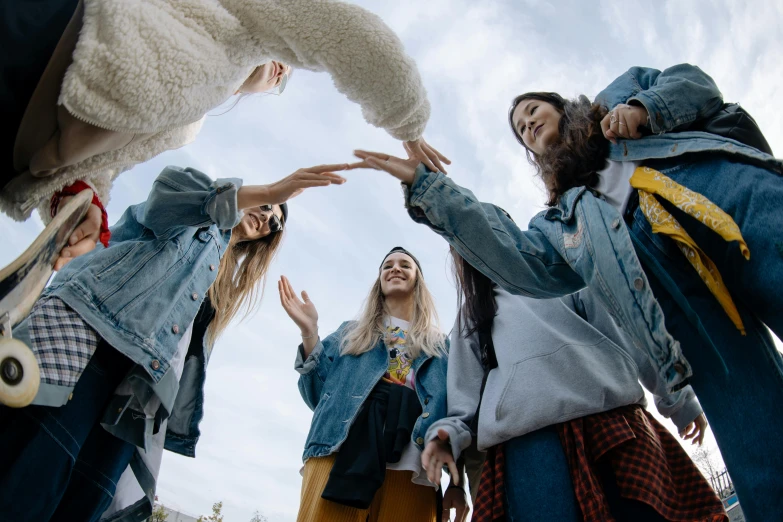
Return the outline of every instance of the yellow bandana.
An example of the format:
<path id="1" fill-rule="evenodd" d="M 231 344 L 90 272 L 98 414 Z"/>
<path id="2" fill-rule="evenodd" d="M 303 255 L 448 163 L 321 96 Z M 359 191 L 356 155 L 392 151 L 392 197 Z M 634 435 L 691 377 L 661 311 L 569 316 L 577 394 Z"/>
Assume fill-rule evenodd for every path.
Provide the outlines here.
<path id="1" fill-rule="evenodd" d="M 684 212 L 700 221 L 727 241 L 737 241 L 741 252 L 747 261 L 750 257 L 750 253 L 738 227 L 732 218 L 716 205 L 703 196 L 680 185 L 656 170 L 646 167 L 637 167 L 630 181 L 631 186 L 638 190 L 640 208 L 651 225 L 654 233 L 662 233 L 673 239 L 709 289 L 719 302 L 737 328 L 745 336 L 745 330 L 741 318 L 716 266 L 668 211 L 661 204 L 654 195 L 660 196 Z"/>

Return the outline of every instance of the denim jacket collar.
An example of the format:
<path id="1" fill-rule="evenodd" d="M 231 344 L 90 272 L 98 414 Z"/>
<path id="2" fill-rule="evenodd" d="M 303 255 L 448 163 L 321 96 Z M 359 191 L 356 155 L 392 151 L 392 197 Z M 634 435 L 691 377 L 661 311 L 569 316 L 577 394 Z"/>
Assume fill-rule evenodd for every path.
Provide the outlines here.
<path id="1" fill-rule="evenodd" d="M 562 195 L 557 205 L 542 212 L 544 219 L 551 221 L 559 221 L 564 223 L 568 223 L 572 220 L 577 204 L 579 200 L 588 188 L 583 186 L 570 189 Z"/>

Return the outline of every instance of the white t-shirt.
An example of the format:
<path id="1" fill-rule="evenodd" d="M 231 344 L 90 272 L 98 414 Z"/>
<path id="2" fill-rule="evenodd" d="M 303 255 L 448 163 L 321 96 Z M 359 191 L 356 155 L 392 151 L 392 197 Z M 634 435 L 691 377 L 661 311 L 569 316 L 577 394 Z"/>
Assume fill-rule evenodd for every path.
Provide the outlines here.
<path id="1" fill-rule="evenodd" d="M 619 210 L 622 215 L 624 213 L 633 190 L 630 184 L 630 180 L 635 170 L 640 164 L 640 162 L 622 162 L 607 160 L 607 166 L 602 170 L 597 172 L 599 179 L 598 185 L 594 188 L 603 195 L 607 202 Z"/>

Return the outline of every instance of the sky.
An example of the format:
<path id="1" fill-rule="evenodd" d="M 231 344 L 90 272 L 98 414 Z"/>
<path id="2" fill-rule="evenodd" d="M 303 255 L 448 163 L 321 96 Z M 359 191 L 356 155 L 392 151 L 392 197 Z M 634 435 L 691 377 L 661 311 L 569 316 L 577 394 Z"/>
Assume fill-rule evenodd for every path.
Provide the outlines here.
<path id="1" fill-rule="evenodd" d="M 777 155 L 783 145 L 783 116 L 778 105 L 783 96 L 783 3 L 776 0 L 546 1 L 378 0 L 354 2 L 378 14 L 398 34 L 419 66 L 433 110 L 424 138 L 453 161 L 449 173 L 457 183 L 468 187 L 482 200 L 499 204 L 522 225 L 543 208 L 545 196 L 507 124 L 507 108 L 513 96 L 531 90 L 555 91 L 571 98 L 583 93 L 591 98 L 632 65 L 664 68 L 685 61 L 699 66 L 714 78 L 727 101 L 740 102 L 755 118 Z M 305 288 L 318 309 L 322 337 L 358 313 L 387 250 L 399 244 L 417 255 L 437 304 L 442 329 L 449 332 L 456 314 L 456 293 L 447 256 L 447 244 L 427 228 L 412 222 L 405 213 L 400 185 L 391 176 L 371 171 L 353 171 L 345 185 L 309 190 L 289 203 L 290 215 L 283 247 L 269 271 L 268 289 L 260 306 L 243 321 L 234 323 L 216 344 L 208 369 L 202 434 L 194 460 L 166 452 L 157 492 L 162 503 L 191 515 L 208 514 L 213 502 L 223 501 L 226 522 L 247 522 L 257 509 L 272 522 L 295 521 L 299 501 L 301 457 L 312 414 L 299 396 L 294 361 L 300 332 L 281 308 L 275 282 L 284 273 L 298 292 Z M 352 149 L 361 148 L 405 155 L 400 142 L 364 122 L 359 108 L 338 94 L 328 75 L 297 71 L 282 96 L 260 95 L 245 98 L 230 111 L 214 110 L 194 144 L 165 153 L 123 174 L 115 184 L 108 210 L 113 223 L 127 206 L 144 200 L 156 175 L 166 164 L 198 168 L 213 177 L 241 177 L 248 184 L 269 184 L 305 166 L 352 161 Z M 28 246 L 42 226 L 37 216 L 21 224 L 0 215 L 4 248 L 0 250 L 0 266 L 7 264 Z"/>

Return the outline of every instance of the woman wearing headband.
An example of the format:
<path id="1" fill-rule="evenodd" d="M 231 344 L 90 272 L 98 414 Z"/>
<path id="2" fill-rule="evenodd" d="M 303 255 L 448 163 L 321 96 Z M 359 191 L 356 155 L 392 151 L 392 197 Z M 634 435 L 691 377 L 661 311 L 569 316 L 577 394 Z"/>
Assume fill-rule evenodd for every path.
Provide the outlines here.
<path id="1" fill-rule="evenodd" d="M 420 461 L 426 431 L 433 422 L 445 415 L 446 405 L 447 340 L 438 328 L 434 301 L 426 285 L 417 258 L 403 248 L 395 247 L 385 256 L 358 320 L 343 323 L 336 331 L 320 340 L 317 309 L 305 291 L 299 299 L 285 276 L 278 283 L 282 306 L 301 331 L 302 341 L 298 348 L 295 368 L 300 373 L 299 390 L 305 402 L 314 412 L 310 430 L 305 446 L 302 492 L 298 521 L 357 521 L 390 522 L 399 520 L 435 522 L 437 515 L 437 483 L 428 480 Z"/>

